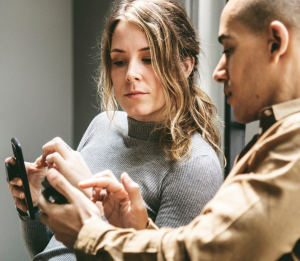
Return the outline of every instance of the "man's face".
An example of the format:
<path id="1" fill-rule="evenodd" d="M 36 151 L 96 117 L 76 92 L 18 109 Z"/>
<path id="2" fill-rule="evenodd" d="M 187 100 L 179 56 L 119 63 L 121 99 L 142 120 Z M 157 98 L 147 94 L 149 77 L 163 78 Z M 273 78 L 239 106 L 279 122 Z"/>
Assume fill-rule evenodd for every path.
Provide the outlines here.
<path id="1" fill-rule="evenodd" d="M 234 117 L 239 123 L 247 123 L 258 119 L 259 113 L 262 108 L 272 105 L 273 94 L 271 78 L 269 77 L 270 73 L 270 58 L 268 54 L 268 33 L 256 35 L 238 21 L 232 18 L 232 14 L 234 10 L 233 6 L 235 1 L 230 1 L 224 9 L 221 18 L 219 33 L 219 40 L 224 48 L 224 52 L 214 73 L 214 79 L 220 83 L 225 83 L 224 92 L 227 97 L 227 103 L 233 107 Z"/>

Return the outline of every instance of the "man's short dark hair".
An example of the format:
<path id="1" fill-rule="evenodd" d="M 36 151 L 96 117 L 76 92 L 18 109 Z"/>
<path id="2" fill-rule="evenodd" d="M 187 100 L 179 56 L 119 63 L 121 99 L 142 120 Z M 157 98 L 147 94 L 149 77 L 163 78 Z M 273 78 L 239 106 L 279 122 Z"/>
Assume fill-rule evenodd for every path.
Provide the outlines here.
<path id="1" fill-rule="evenodd" d="M 268 30 L 269 26 L 272 22 L 276 20 L 281 22 L 289 29 L 295 29 L 300 35 L 300 0 L 243 0 L 238 3 L 241 3 L 240 6 L 236 6 L 236 12 L 233 18 L 236 19 L 249 28 L 255 33 L 261 33 Z"/>

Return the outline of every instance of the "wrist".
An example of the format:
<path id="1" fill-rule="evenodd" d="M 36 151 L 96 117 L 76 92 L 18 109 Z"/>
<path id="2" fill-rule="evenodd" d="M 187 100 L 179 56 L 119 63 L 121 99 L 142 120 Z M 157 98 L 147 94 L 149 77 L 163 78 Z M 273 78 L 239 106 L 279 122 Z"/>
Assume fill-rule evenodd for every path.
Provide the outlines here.
<path id="1" fill-rule="evenodd" d="M 27 212 L 23 212 L 22 210 L 17 207 L 16 208 L 16 209 L 20 216 L 26 217 L 24 216 L 29 216 Z M 37 206 L 33 208 L 34 213 L 36 214 L 38 211 L 39 213 L 39 209 Z"/>

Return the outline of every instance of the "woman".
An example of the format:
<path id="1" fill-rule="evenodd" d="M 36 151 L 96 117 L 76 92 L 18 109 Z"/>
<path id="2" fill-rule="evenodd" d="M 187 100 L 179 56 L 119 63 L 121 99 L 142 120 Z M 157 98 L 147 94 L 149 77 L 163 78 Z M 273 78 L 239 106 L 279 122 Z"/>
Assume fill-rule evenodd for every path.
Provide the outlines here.
<path id="1" fill-rule="evenodd" d="M 82 139 L 78 148 L 83 158 L 77 153 L 68 151 L 61 140 L 56 139 L 43 146 L 43 156 L 39 160 L 39 164 L 55 164 L 59 170 L 65 169 L 70 174 L 67 178 L 77 188 L 79 182 L 104 169 L 110 169 L 119 182 L 122 171 L 128 171 L 132 179 L 139 184 L 149 217 L 159 226 L 176 227 L 187 224 L 200 213 L 201 209 L 213 196 L 223 181 L 221 169 L 216 152 L 220 151 L 219 146 L 220 135 L 216 123 L 218 121 L 215 108 L 206 94 L 195 85 L 198 65 L 199 42 L 183 8 L 174 0 L 125 0 L 116 2 L 107 21 L 102 40 L 102 61 L 99 87 L 105 112 L 101 113 L 93 120 Z M 51 232 L 37 220 L 30 223 L 28 217 L 21 217 L 25 243 L 35 260 L 45 259 L 62 260 L 75 258 L 69 250 L 55 240 Z M 125 112 L 116 112 L 119 103 Z M 20 202 L 16 200 L 16 206 L 23 208 Z M 91 191 L 85 191 L 87 196 L 91 196 Z"/>

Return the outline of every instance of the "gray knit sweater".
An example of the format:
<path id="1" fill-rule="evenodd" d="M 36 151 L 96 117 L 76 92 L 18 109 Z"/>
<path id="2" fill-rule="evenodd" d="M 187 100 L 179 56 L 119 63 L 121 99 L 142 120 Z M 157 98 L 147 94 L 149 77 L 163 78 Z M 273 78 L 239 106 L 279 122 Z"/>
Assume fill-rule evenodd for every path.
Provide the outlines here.
<path id="1" fill-rule="evenodd" d="M 166 154 L 159 149 L 158 141 L 160 130 L 155 130 L 155 123 L 147 123 L 139 122 L 127 117 L 126 113 L 118 112 L 115 117 L 118 128 L 108 120 L 106 113 L 101 113 L 93 120 L 82 139 L 78 148 L 93 174 L 107 169 L 111 170 L 119 180 L 122 172 L 128 172 L 131 178 L 140 185 L 141 192 L 150 218 L 160 227 L 177 227 L 188 224 L 199 214 L 204 206 L 214 195 L 223 181 L 222 173 L 219 161 L 213 149 L 203 140 L 199 134 L 194 134 L 192 138 L 192 149 L 191 156 L 186 162 L 171 162 L 166 160 Z M 34 260 L 76 260 L 75 256 L 72 251 L 68 249 L 55 239 L 51 230 L 39 222 L 38 213 L 34 222 L 27 217 L 20 217 L 24 241 L 27 248 Z"/>

